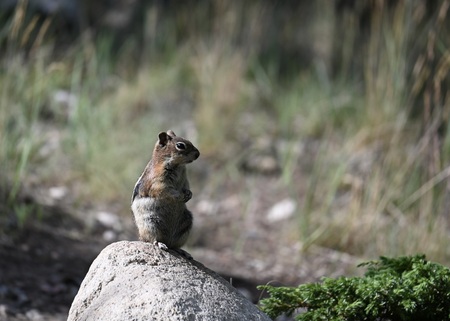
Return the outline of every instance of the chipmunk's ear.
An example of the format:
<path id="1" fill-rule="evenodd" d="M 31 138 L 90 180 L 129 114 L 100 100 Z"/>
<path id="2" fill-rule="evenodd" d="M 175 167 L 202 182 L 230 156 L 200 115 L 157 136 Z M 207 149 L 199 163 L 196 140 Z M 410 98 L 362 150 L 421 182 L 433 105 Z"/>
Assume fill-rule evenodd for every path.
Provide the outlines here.
<path id="1" fill-rule="evenodd" d="M 167 134 L 169 133 L 164 132 L 160 132 L 158 135 L 159 142 L 158 140 L 158 142 L 160 146 L 164 146 L 166 145 L 168 141 L 172 139 L 172 137 Z"/>
<path id="2" fill-rule="evenodd" d="M 168 130 L 167 133 L 169 136 L 173 138 L 174 137 L 176 137 L 176 135 L 172 130 Z"/>

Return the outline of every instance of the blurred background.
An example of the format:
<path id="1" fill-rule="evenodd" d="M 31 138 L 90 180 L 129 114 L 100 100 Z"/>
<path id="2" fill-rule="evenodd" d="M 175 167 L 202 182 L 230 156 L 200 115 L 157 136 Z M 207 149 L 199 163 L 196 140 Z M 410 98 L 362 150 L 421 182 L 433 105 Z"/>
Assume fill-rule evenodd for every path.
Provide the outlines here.
<path id="1" fill-rule="evenodd" d="M 129 202 L 135 183 L 149 159 L 159 131 L 171 129 L 192 141 L 201 150 L 201 157 L 187 167 L 193 196 L 187 205 L 194 214 L 194 227 L 186 249 L 199 261 L 228 278 L 255 302 L 260 297 L 254 286 L 270 282 L 291 285 L 319 280 L 323 276 L 354 275 L 360 272 L 354 267 L 363 260 L 420 253 L 443 264 L 450 265 L 450 134 L 447 129 L 450 112 L 450 1 L 402 0 L 234 1 L 112 0 L 90 1 L 64 0 L 0 0 L 0 320 L 65 320 L 72 300 L 92 260 L 106 244 L 120 240 L 137 240 Z"/>

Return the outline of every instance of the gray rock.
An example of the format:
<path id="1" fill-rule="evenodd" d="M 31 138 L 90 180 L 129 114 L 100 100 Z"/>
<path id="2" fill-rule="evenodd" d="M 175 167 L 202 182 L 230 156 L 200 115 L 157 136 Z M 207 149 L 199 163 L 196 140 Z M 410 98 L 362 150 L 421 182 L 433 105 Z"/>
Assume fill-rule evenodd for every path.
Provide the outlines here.
<path id="1" fill-rule="evenodd" d="M 94 261 L 82 284 L 72 304 L 67 321 L 95 320 L 131 320 L 135 321 L 152 320 L 271 320 L 221 277 L 194 260 L 188 260 L 172 251 L 166 252 L 149 243 L 121 241 L 110 245 L 104 249 Z"/>

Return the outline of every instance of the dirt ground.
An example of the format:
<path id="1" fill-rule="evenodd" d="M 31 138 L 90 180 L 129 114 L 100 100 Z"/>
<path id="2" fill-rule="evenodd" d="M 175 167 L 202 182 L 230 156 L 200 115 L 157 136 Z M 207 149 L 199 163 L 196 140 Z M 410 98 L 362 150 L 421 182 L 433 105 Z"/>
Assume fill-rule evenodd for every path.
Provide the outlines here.
<path id="1" fill-rule="evenodd" d="M 131 217 L 123 217 L 97 212 L 98 218 L 89 219 L 67 209 L 39 204 L 31 197 L 24 197 L 21 206 L 31 209 L 29 214 L 32 218 L 21 227 L 13 210 L 1 205 L 0 226 L 0 321 L 44 320 L 53 321 L 66 320 L 69 309 L 81 283 L 92 262 L 101 250 L 109 243 L 123 239 L 136 240 L 136 235 Z M 301 251 L 299 243 L 283 239 L 279 224 L 264 224 L 265 217 L 260 215 L 244 219 L 235 216 L 240 212 L 230 207 L 233 203 L 232 196 L 224 197 L 223 206 L 216 204 L 213 217 L 206 211 L 202 211 L 205 207 L 205 201 L 191 204 L 196 216 L 188 250 L 196 260 L 219 273 L 255 303 L 264 294 L 256 289 L 256 285 L 269 283 L 273 284 L 292 285 L 319 280 L 323 276 L 333 276 L 354 274 L 354 268 L 359 261 L 351 256 L 326 249 L 310 247 L 307 251 Z M 236 220 L 243 221 L 239 225 L 242 230 L 236 230 Z M 262 207 L 266 206 L 265 202 L 257 201 Z M 260 212 L 262 208 L 255 208 L 255 212 Z M 117 221 L 121 232 L 117 232 Z"/>
<path id="2" fill-rule="evenodd" d="M 88 236 L 83 232 L 83 224 L 72 217 L 62 212 L 58 213 L 53 209 L 46 209 L 45 217 L 26 224 L 20 229 L 13 215 L 2 216 L 0 232 L 0 320 L 50 320 L 66 320 L 69 307 L 91 263 L 103 246 L 92 236 Z"/>

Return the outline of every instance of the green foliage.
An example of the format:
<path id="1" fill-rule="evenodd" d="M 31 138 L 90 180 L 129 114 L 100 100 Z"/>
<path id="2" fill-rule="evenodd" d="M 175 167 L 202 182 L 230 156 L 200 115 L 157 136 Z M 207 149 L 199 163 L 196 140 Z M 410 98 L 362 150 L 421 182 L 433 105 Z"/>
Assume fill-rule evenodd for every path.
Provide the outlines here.
<path id="1" fill-rule="evenodd" d="M 368 267 L 364 277 L 356 277 L 324 278 L 321 283 L 303 284 L 296 288 L 286 287 L 260 286 L 259 288 L 269 291 L 270 297 L 261 301 L 262 310 L 273 318 L 284 313 L 289 315 L 302 308 L 306 311 L 297 315 L 295 319 L 307 321 L 328 320 L 390 320 L 394 321 L 409 320 L 448 320 L 450 315 L 450 269 L 439 264 L 427 261 L 424 255 L 393 258 L 381 257 L 379 261 L 368 262 L 358 265 Z"/>

